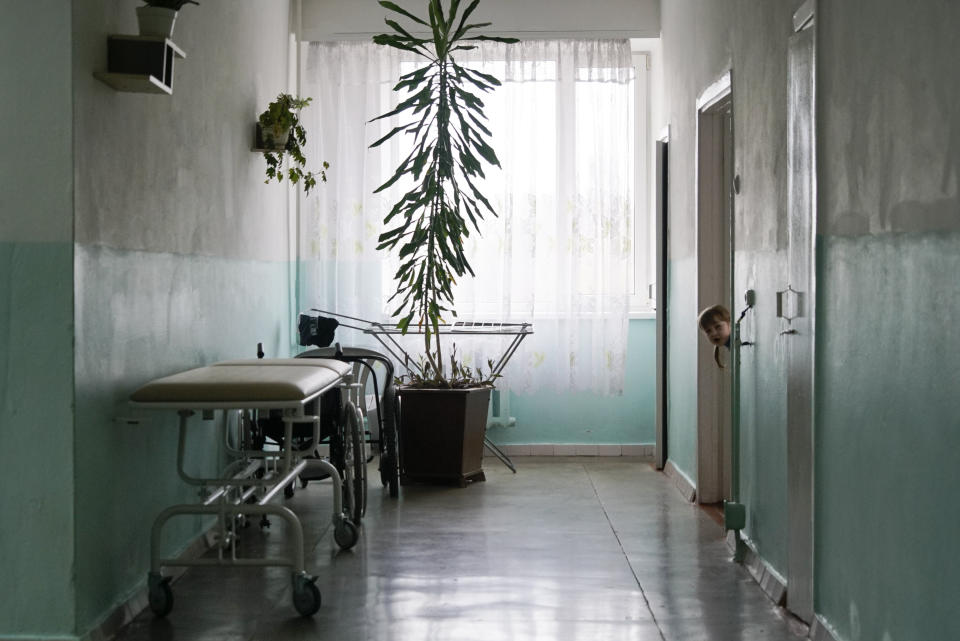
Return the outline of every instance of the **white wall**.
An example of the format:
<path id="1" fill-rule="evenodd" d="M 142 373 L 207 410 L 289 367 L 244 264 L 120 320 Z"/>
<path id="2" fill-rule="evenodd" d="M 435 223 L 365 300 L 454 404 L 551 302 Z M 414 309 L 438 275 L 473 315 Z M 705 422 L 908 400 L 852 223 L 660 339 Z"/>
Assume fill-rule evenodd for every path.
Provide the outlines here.
<path id="1" fill-rule="evenodd" d="M 288 214 L 285 187 L 276 184 L 264 185 L 263 157 L 251 152 L 256 117 L 279 92 L 288 90 L 290 4 L 285 0 L 232 3 L 227 0 L 209 0 L 198 6 L 186 5 L 177 18 L 173 39 L 187 57 L 174 63 L 173 96 L 117 92 L 94 78 L 92 72 L 106 70 L 106 39 L 109 33 L 137 33 L 134 0 L 117 9 L 115 2 L 103 2 L 102 12 L 89 5 L 75 16 L 74 32 L 77 151 L 76 240 L 81 245 L 250 259 L 288 260 L 285 232 Z"/>
<path id="2" fill-rule="evenodd" d="M 660 32 L 660 0 L 594 0 L 588 3 L 581 0 L 483 0 L 471 17 L 471 22 L 493 22 L 490 33 L 514 35 L 525 39 L 571 37 L 617 38 L 634 37 L 658 37 Z M 303 40 L 366 39 L 389 28 L 384 24 L 384 17 L 390 13 L 373 1 L 315 0 L 302 0 Z M 418 16 L 426 15 L 426 0 L 397 0 L 396 4 Z"/>

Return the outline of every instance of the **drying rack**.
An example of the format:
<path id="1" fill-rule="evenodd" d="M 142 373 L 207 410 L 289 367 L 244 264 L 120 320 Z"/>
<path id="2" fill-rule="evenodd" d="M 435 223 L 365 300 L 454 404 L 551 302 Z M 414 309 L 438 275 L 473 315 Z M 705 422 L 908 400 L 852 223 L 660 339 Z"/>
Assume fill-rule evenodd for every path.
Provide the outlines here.
<path id="1" fill-rule="evenodd" d="M 439 335 L 493 335 L 513 337 L 498 360 L 492 365 L 491 378 L 499 376 L 524 339 L 533 332 L 533 325 L 529 323 L 512 323 L 481 321 L 459 321 L 439 325 Z M 423 335 L 425 326 L 408 326 L 405 333 L 396 323 L 381 323 L 315 308 L 310 311 L 364 324 L 364 326 L 357 326 L 337 320 L 339 325 L 360 331 L 374 337 L 392 357 L 401 363 L 410 372 L 416 362 L 400 344 L 396 337 L 400 335 Z M 516 469 L 509 457 L 494 443 L 484 436 L 484 445 L 506 466 L 516 474 Z"/>

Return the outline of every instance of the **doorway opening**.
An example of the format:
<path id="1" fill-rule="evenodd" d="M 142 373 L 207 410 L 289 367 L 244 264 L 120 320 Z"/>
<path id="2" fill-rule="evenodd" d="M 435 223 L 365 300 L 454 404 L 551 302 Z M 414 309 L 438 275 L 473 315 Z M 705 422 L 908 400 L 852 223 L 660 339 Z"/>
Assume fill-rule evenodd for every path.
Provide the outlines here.
<path id="1" fill-rule="evenodd" d="M 697 162 L 696 166 L 697 210 L 697 295 L 698 311 L 719 303 L 732 311 L 733 179 L 733 103 L 731 75 L 728 71 L 715 83 L 706 89 L 697 101 Z M 702 504 L 719 503 L 732 497 L 732 414 L 729 352 L 722 353 L 721 362 L 726 358 L 725 368 L 721 368 L 714 362 L 714 347 L 698 332 L 699 337 L 697 374 L 698 422 L 697 455 L 697 501 Z"/>

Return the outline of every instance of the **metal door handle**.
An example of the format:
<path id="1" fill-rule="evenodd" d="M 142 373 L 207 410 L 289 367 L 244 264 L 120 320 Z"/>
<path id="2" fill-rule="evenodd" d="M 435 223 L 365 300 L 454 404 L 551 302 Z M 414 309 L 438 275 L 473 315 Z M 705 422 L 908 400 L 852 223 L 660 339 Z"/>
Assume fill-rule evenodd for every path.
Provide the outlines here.
<path id="1" fill-rule="evenodd" d="M 776 292 L 776 314 L 778 318 L 782 318 L 789 322 L 804 315 L 804 294 L 793 289 L 789 284 L 786 290 Z"/>

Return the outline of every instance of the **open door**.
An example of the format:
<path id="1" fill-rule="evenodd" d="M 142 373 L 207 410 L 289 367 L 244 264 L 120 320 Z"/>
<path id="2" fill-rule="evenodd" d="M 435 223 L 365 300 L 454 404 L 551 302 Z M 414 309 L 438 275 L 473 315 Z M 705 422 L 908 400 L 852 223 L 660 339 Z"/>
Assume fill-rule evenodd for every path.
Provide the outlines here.
<path id="1" fill-rule="evenodd" d="M 728 72 L 702 94 L 697 103 L 697 212 L 698 310 L 721 303 L 731 311 L 731 252 L 733 213 L 733 103 L 731 88 L 731 76 Z M 697 471 L 697 499 L 699 503 L 713 504 L 731 498 L 732 459 L 731 438 L 731 386 L 730 368 L 719 369 L 714 361 L 713 348 L 699 332 L 697 388 L 698 408 Z"/>
<path id="2" fill-rule="evenodd" d="M 787 608 L 804 621 L 811 622 L 813 614 L 814 524 L 813 394 L 815 285 L 815 198 L 816 188 L 815 165 L 815 41 L 814 0 L 808 0 L 794 15 L 794 33 L 788 42 L 788 173 L 789 247 L 789 282 L 778 295 L 778 309 L 786 352 L 787 374 L 787 444 L 788 532 Z"/>

